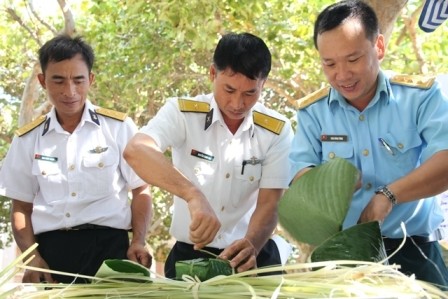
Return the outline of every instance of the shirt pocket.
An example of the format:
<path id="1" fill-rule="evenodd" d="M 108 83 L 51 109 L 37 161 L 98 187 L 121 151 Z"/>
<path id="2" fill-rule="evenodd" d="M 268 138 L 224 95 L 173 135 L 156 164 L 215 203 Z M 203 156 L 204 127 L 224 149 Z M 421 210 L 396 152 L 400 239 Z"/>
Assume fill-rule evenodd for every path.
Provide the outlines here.
<path id="1" fill-rule="evenodd" d="M 64 184 L 62 175 L 59 163 L 55 162 L 46 161 L 40 160 L 34 160 L 32 168 L 32 173 L 37 179 L 40 187 L 40 191 L 45 201 L 49 203 L 61 200 L 64 198 L 65 192 L 64 188 L 66 184 Z"/>
<path id="2" fill-rule="evenodd" d="M 416 129 L 409 129 L 407 130 L 403 130 L 398 133 L 391 132 L 385 135 L 384 140 L 389 146 L 393 153 L 388 152 L 384 147 L 384 156 L 399 169 L 410 171 L 414 169 L 418 165 L 422 147 L 423 142 Z"/>
<path id="3" fill-rule="evenodd" d="M 248 200 L 251 195 L 258 189 L 262 174 L 262 162 L 256 164 L 246 163 L 243 168 L 242 163 L 237 163 L 234 167 L 234 174 L 235 178 L 232 185 L 232 189 L 230 191 L 230 199 L 234 208 L 238 207 L 242 201 Z"/>
<path id="4" fill-rule="evenodd" d="M 83 156 L 82 163 L 82 173 L 83 183 L 86 193 L 93 195 L 105 195 L 113 192 L 116 182 L 115 176 L 119 161 L 118 156 L 111 151 L 106 153 L 98 154 L 94 153 Z"/>
<path id="5" fill-rule="evenodd" d="M 322 157 L 323 161 L 327 161 L 327 162 L 337 157 L 342 158 L 349 160 L 353 159 L 354 152 L 353 145 L 349 142 L 322 142 Z"/>

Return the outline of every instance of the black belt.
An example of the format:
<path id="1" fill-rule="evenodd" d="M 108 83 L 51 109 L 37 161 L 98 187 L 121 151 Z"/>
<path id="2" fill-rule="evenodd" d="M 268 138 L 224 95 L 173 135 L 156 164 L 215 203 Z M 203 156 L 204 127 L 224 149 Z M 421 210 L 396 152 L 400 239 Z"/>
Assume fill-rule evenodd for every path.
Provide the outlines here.
<path id="1" fill-rule="evenodd" d="M 83 224 L 75 226 L 66 228 L 59 229 L 64 231 L 81 230 L 98 230 L 113 229 L 115 229 L 107 226 L 98 225 L 94 224 Z"/>
<path id="2" fill-rule="evenodd" d="M 434 242 L 441 240 L 444 238 L 444 232 L 439 229 L 438 229 L 431 234 L 427 236 L 410 236 L 406 237 L 406 242 L 410 242 L 414 243 L 418 245 L 422 245 L 427 243 Z M 391 249 L 398 248 L 401 244 L 403 242 L 403 238 L 393 238 L 383 237 L 383 240 L 386 247 L 386 249 Z"/>

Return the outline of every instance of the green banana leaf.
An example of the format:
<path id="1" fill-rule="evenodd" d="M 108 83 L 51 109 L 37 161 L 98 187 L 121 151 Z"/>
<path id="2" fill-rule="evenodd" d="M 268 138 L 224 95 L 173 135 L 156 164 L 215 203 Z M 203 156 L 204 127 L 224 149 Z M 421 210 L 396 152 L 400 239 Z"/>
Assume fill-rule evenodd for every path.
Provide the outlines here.
<path id="1" fill-rule="evenodd" d="M 385 250 L 378 221 L 374 221 L 356 225 L 346 229 L 336 234 L 314 249 L 311 255 L 311 261 L 315 262 L 337 260 L 349 260 L 364 261 L 379 262 L 385 260 L 387 256 Z"/>
<path id="2" fill-rule="evenodd" d="M 234 273 L 228 261 L 222 259 L 216 258 L 199 258 L 197 259 L 188 260 L 182 261 L 177 261 L 175 265 L 176 273 L 176 279 L 181 280 L 183 275 L 188 275 L 194 278 L 197 277 L 200 281 L 204 281 L 219 275 L 230 275 Z"/>
<path id="3" fill-rule="evenodd" d="M 342 224 L 346 215 L 359 177 L 359 173 L 353 165 L 344 159 L 340 158 L 336 158 L 324 164 L 315 167 L 306 173 L 298 180 L 291 184 L 291 185 L 280 200 L 278 211 L 280 224 L 296 241 L 310 244 L 315 246 L 319 245 L 342 229 Z"/>
<path id="4" fill-rule="evenodd" d="M 135 262 L 130 260 L 112 259 L 107 259 L 109 260 L 104 260 L 102 264 L 95 275 L 95 277 L 102 278 L 118 278 L 124 276 L 129 279 L 135 278 L 137 280 L 142 277 L 149 277 L 150 273 L 149 269 Z"/>

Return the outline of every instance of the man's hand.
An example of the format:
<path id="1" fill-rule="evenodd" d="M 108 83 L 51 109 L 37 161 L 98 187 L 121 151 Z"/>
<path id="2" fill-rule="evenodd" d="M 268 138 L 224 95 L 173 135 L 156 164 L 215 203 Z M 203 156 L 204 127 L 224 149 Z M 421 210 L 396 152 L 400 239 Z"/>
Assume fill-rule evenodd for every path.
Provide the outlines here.
<path id="1" fill-rule="evenodd" d="M 22 280 L 23 283 L 42 283 L 40 282 L 57 283 L 53 279 L 50 273 L 41 272 L 27 269 L 24 274 Z M 41 255 L 36 255 L 28 264 L 28 266 L 44 269 L 49 269 L 49 267 L 47 263 L 39 256 Z"/>
<path id="2" fill-rule="evenodd" d="M 127 255 L 128 259 L 138 263 L 148 268 L 150 268 L 150 267 L 152 263 L 152 257 L 151 255 L 144 245 L 137 243 L 133 243 L 131 242 L 130 246 L 127 252 Z"/>
<path id="3" fill-rule="evenodd" d="M 257 267 L 256 260 L 258 253 L 252 243 L 247 238 L 243 238 L 234 242 L 223 251 L 218 257 L 225 260 L 229 260 L 232 268 L 236 268 L 237 272 L 243 272 Z"/>
<path id="4" fill-rule="evenodd" d="M 375 194 L 372 198 L 368 204 L 364 209 L 357 223 L 362 223 L 374 221 L 379 221 L 381 224 L 387 216 L 388 216 L 392 209 L 392 204 L 386 196 L 382 194 Z"/>
<path id="5" fill-rule="evenodd" d="M 195 251 L 204 247 L 208 244 L 213 241 L 221 225 L 215 213 L 210 205 L 206 199 L 204 198 L 195 197 L 195 198 L 188 200 L 188 207 L 191 215 L 190 234 L 190 240 L 193 242 Z"/>

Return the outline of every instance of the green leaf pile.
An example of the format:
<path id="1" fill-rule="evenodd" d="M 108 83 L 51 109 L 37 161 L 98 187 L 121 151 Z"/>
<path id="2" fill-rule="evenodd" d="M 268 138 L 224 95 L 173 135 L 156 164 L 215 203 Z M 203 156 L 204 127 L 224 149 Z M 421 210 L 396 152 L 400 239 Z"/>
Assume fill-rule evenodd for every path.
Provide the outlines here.
<path id="1" fill-rule="evenodd" d="M 379 225 L 377 221 L 371 223 L 359 224 L 342 231 L 342 226 L 351 202 L 359 176 L 358 170 L 349 162 L 341 158 L 335 158 L 306 172 L 303 176 L 292 184 L 279 202 L 279 222 L 286 232 L 298 242 L 310 244 L 316 247 L 311 255 L 311 261 L 348 260 L 371 261 L 379 261 L 386 257 Z"/>

